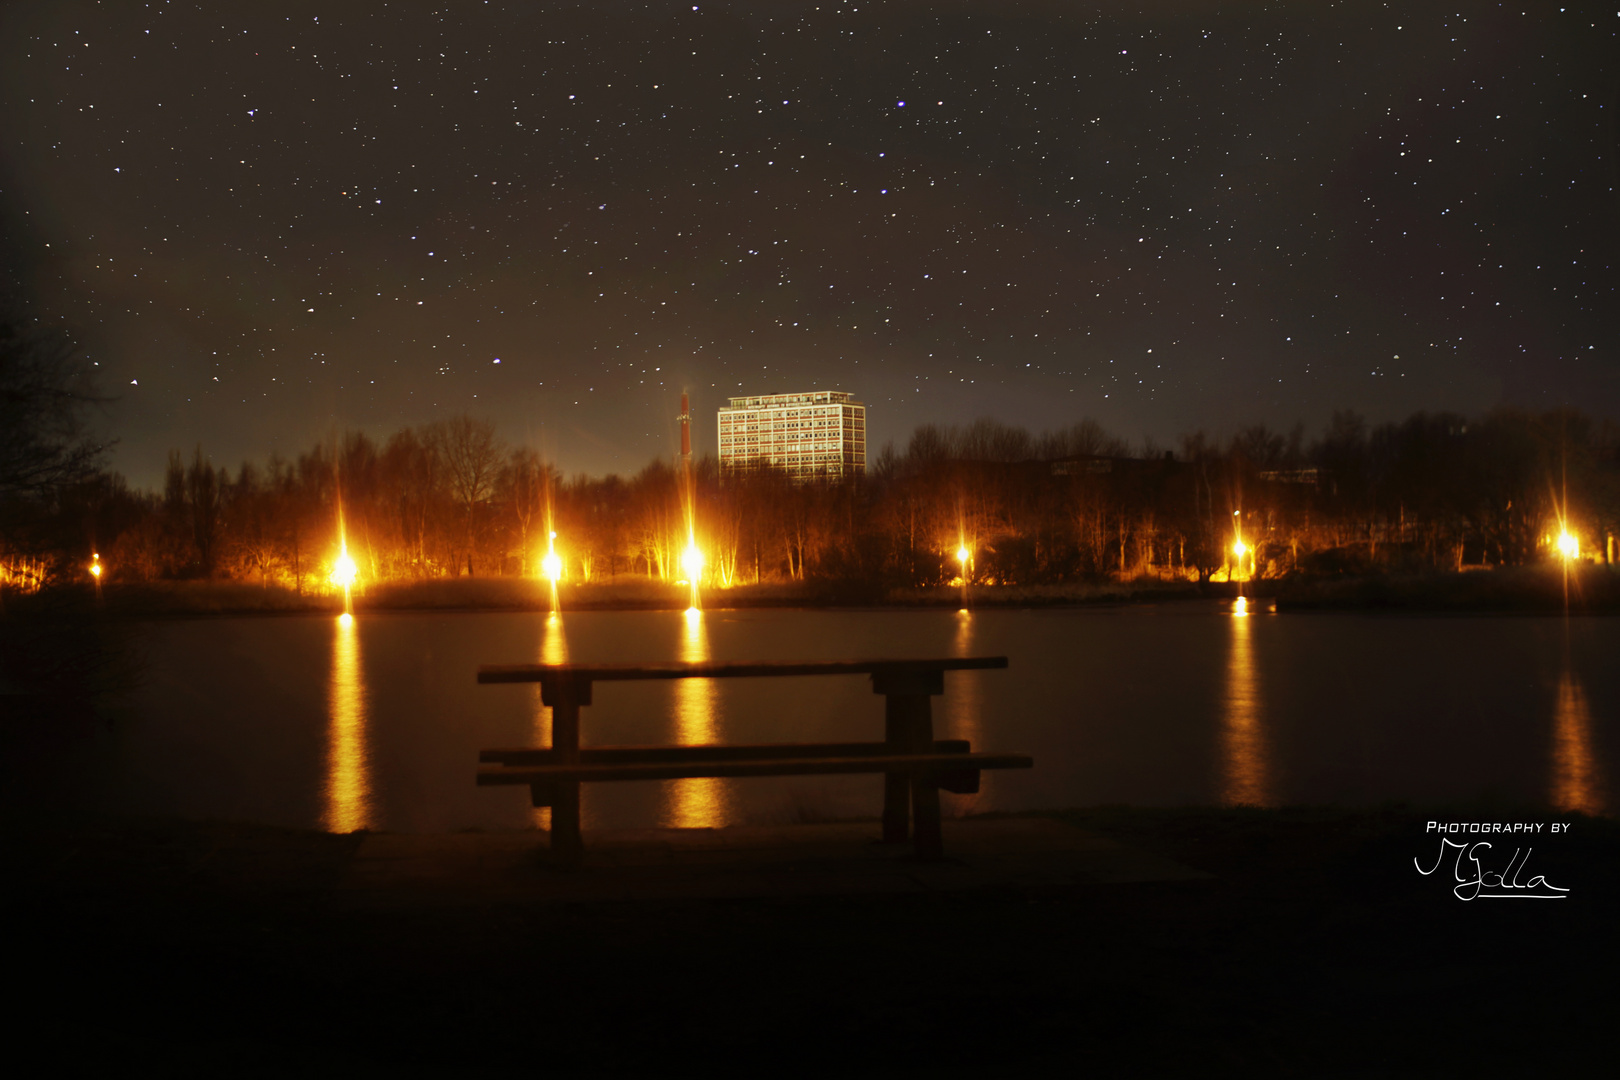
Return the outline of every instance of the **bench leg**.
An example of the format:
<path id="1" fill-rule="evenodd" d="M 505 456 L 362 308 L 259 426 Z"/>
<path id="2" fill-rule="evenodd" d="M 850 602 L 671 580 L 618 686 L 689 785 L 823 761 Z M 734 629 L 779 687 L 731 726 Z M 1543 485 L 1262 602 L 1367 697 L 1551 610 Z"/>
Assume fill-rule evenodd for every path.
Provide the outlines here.
<path id="1" fill-rule="evenodd" d="M 901 842 L 907 838 L 908 812 L 917 854 L 923 858 L 938 858 L 943 856 L 938 776 L 922 776 L 904 773 L 885 774 L 884 842 Z M 894 753 L 927 753 L 934 748 L 930 693 L 902 693 L 886 694 L 886 740 Z"/>
<path id="2" fill-rule="evenodd" d="M 925 694 L 888 694 L 885 698 L 885 738 L 891 753 L 922 752 L 917 749 L 926 743 L 928 749 L 932 748 L 930 698 Z M 900 843 L 908 839 L 911 795 L 911 778 L 908 772 L 885 773 L 883 821 L 883 842 Z"/>
<path id="3" fill-rule="evenodd" d="M 579 783 L 563 781 L 556 784 L 552 811 L 550 844 L 553 858 L 562 865 L 575 866 L 583 860 L 583 847 L 580 823 Z M 576 694 L 568 692 L 569 688 L 559 695 L 552 707 L 552 744 L 561 763 L 577 764 L 579 757 L 579 702 Z"/>

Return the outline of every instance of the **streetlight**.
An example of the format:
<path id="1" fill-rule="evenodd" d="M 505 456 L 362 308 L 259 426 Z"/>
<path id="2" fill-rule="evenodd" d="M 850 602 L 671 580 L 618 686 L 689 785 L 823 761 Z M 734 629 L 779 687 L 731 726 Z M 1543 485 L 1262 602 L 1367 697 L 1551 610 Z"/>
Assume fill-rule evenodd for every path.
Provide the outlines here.
<path id="1" fill-rule="evenodd" d="M 556 531 L 550 531 L 548 541 L 548 551 L 541 561 L 542 571 L 549 582 L 550 608 L 553 615 L 558 613 L 560 607 L 558 584 L 563 569 L 561 557 L 555 551 Z"/>
<path id="2" fill-rule="evenodd" d="M 352 585 L 357 575 L 357 566 L 344 547 L 334 564 L 330 579 L 333 583 L 342 587 L 347 591 Z"/>
<path id="3" fill-rule="evenodd" d="M 681 565 L 687 576 L 689 581 L 696 581 L 704 564 L 704 556 L 694 542 L 687 547 L 682 556 Z"/>
<path id="4" fill-rule="evenodd" d="M 1557 542 L 1557 546 L 1563 558 L 1567 561 L 1573 560 L 1579 557 L 1579 541 L 1577 537 L 1566 530 L 1561 530 Z"/>
<path id="5" fill-rule="evenodd" d="M 334 563 L 330 578 L 331 582 L 341 587 L 343 592 L 343 613 L 340 618 L 346 626 L 352 619 L 352 602 L 351 587 L 357 577 L 357 566 L 346 550 L 346 540 L 340 540 L 340 553 Z"/>
<path id="6" fill-rule="evenodd" d="M 690 590 L 689 615 L 699 610 L 699 580 L 704 561 L 703 554 L 693 539 L 682 554 L 681 565 L 687 576 Z"/>
<path id="7" fill-rule="evenodd" d="M 973 553 L 962 542 L 956 552 L 956 556 L 960 567 L 961 597 L 961 610 L 966 611 L 968 606 L 967 602 L 969 577 L 968 572 L 968 565 Z"/>
<path id="8" fill-rule="evenodd" d="M 1234 522 L 1234 542 L 1232 551 L 1237 561 L 1237 572 L 1241 580 L 1242 574 L 1242 562 L 1245 555 L 1249 553 L 1250 549 L 1244 542 L 1241 535 L 1241 511 L 1233 510 Z"/>

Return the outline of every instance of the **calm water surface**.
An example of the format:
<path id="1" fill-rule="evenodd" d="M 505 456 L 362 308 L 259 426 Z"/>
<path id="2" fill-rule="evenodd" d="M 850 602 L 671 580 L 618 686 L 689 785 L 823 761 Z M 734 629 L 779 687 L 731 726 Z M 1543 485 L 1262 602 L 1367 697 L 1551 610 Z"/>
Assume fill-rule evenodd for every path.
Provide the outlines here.
<path id="1" fill-rule="evenodd" d="M 535 686 L 476 686 L 479 664 L 545 661 L 791 660 L 1007 654 L 1010 670 L 947 674 L 945 696 L 934 699 L 936 736 L 971 739 L 975 749 L 1030 751 L 1035 770 L 986 774 L 978 796 L 944 796 L 954 813 L 1102 804 L 1370 804 L 1386 800 L 1439 801 L 1487 795 L 1605 813 L 1619 766 L 1620 620 L 1239 613 L 1230 604 L 1059 611 L 710 611 L 693 620 L 678 612 L 414 614 L 364 615 L 348 623 L 328 618 L 252 618 L 154 624 L 143 629 L 147 676 L 132 713 L 79 748 L 54 797 L 142 813 L 348 830 L 434 831 L 523 828 L 546 823 L 523 789 L 474 786 L 479 748 L 546 744 L 550 720 Z M 863 676 L 598 684 L 581 720 L 585 745 L 880 740 L 884 705 Z M 705 826 L 877 814 L 881 778 L 854 776 L 585 785 L 585 827 Z"/>

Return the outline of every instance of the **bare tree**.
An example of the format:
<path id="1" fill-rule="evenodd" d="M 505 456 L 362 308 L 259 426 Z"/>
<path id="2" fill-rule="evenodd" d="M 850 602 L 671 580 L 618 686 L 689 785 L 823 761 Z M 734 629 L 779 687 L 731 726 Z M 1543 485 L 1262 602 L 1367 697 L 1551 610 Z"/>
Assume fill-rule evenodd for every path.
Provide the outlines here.
<path id="1" fill-rule="evenodd" d="M 271 495 L 261 477 L 259 469 L 250 462 L 244 462 L 230 493 L 231 545 L 236 565 L 242 573 L 257 575 L 262 588 L 268 585 L 269 572 L 275 558 L 274 527 L 274 508 Z"/>
<path id="2" fill-rule="evenodd" d="M 439 441 L 428 431 L 420 432 L 408 427 L 396 433 L 389 439 L 382 460 L 385 492 L 406 549 L 406 557 L 414 577 L 430 576 L 434 567 L 429 554 L 429 536 L 434 527 L 437 507 L 441 501 L 442 476 L 445 470 Z"/>
<path id="3" fill-rule="evenodd" d="M 90 476 L 99 465 L 105 448 L 86 435 L 84 415 L 89 406 L 99 401 L 87 372 L 74 369 L 75 347 L 64 331 L 33 329 L 20 313 L 0 317 L 0 496 L 44 496 Z"/>
<path id="4" fill-rule="evenodd" d="M 466 561 L 469 576 L 473 576 L 478 511 L 492 496 L 503 454 L 493 421 L 475 419 L 464 414 L 432 426 L 432 432 L 441 449 L 452 499 L 460 513 L 464 529 Z"/>
<path id="5" fill-rule="evenodd" d="M 519 573 L 529 575 L 534 536 L 537 530 L 543 533 L 551 528 L 545 517 L 550 507 L 556 479 L 551 467 L 542 463 L 537 452 L 529 448 L 518 448 L 500 470 L 497 486 L 499 497 L 514 531 L 519 560 Z"/>
<path id="6" fill-rule="evenodd" d="M 205 577 L 212 577 L 216 563 L 218 532 L 224 490 L 228 487 L 228 478 L 222 469 L 218 474 L 205 459 L 199 444 L 195 449 L 193 462 L 185 475 L 185 491 L 191 514 L 192 535 L 200 572 Z"/>
<path id="7" fill-rule="evenodd" d="M 674 469 L 661 460 L 655 460 L 643 469 L 632 481 L 631 497 L 635 512 L 632 528 L 638 557 L 644 560 L 649 578 L 673 580 L 678 569 L 679 550 L 685 545 L 680 527 L 682 518 L 679 500 L 679 480 Z"/>

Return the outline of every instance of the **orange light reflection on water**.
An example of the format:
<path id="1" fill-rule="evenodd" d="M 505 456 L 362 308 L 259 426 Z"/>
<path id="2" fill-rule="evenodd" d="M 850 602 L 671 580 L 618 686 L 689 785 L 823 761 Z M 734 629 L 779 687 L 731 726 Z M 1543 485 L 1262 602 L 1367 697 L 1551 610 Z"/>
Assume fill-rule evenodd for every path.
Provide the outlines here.
<path id="1" fill-rule="evenodd" d="M 362 670 L 357 626 L 353 617 L 346 613 L 335 619 L 332 667 L 328 690 L 329 729 L 323 825 L 331 833 L 348 833 L 374 825 L 368 769 L 367 733 L 368 705 Z"/>
<path id="2" fill-rule="evenodd" d="M 561 615 L 554 609 L 546 618 L 543 624 L 539 651 L 541 664 L 560 664 L 568 662 L 568 648 Z M 533 687 L 534 731 L 533 746 L 550 746 L 552 737 L 551 709 L 543 704 L 541 686 L 537 682 Z M 538 829 L 550 830 L 552 812 L 550 807 L 532 807 L 532 822 Z"/>
<path id="3" fill-rule="evenodd" d="M 983 751 L 984 680 L 979 672 L 946 672 L 944 696 L 932 699 L 935 738 L 967 739 L 973 751 Z M 996 770 L 985 770 L 980 777 L 980 791 L 975 794 L 943 794 L 942 809 L 947 816 L 954 818 L 971 813 L 993 790 L 996 779 Z M 973 656 L 976 650 L 975 617 L 971 611 L 964 609 L 956 612 L 953 654 L 959 657 Z"/>
<path id="4" fill-rule="evenodd" d="M 1240 598 L 1234 608 L 1230 622 L 1231 636 L 1221 735 L 1223 771 L 1220 800 L 1227 805 L 1269 806 L 1275 804 L 1270 785 L 1269 754 L 1264 731 L 1264 714 L 1252 648 L 1253 621 L 1249 616 L 1248 605 Z"/>
<path id="5" fill-rule="evenodd" d="M 983 703 L 980 676 L 975 672 L 946 673 L 946 694 L 933 700 L 937 716 L 943 711 L 942 724 L 936 721 L 935 737 L 967 738 L 975 751 L 983 749 L 981 736 Z M 975 624 L 972 612 L 964 609 L 957 612 L 953 651 L 956 656 L 965 657 L 975 655 Z M 981 776 L 981 787 L 994 778 L 993 771 L 986 771 Z"/>
<path id="6" fill-rule="evenodd" d="M 727 782 L 721 778 L 702 777 L 669 781 L 666 785 L 668 800 L 662 817 L 664 826 L 680 828 L 717 828 L 726 823 L 731 798 Z M 675 729 L 673 742 L 679 746 L 719 743 L 717 687 L 714 679 L 679 679 L 674 681 L 675 701 Z M 685 662 L 699 662 L 710 658 L 708 638 L 703 613 L 695 608 L 684 612 L 680 659 Z"/>
<path id="7" fill-rule="evenodd" d="M 1583 688 L 1567 665 L 1561 677 L 1553 730 L 1551 801 L 1557 809 L 1601 815 L 1605 808 L 1602 780 L 1593 747 L 1593 719 Z"/>

